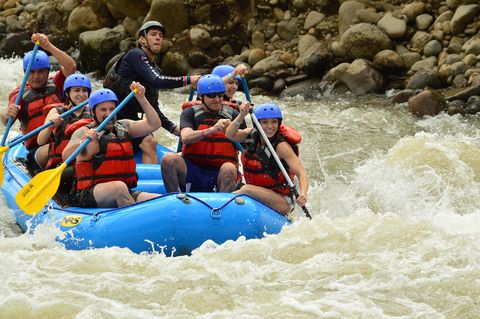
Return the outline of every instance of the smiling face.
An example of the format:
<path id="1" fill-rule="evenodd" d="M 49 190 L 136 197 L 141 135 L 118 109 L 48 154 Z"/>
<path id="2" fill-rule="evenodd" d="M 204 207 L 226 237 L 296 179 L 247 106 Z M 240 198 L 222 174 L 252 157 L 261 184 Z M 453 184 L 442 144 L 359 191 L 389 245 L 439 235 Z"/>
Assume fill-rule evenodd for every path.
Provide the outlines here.
<path id="1" fill-rule="evenodd" d="M 238 81 L 234 79 L 232 79 L 225 82 L 226 87 L 226 91 L 225 94 L 227 98 L 232 99 L 235 93 L 237 92 L 238 88 Z"/>
<path id="2" fill-rule="evenodd" d="M 30 73 L 28 79 L 28 83 L 32 89 L 38 89 L 45 85 L 48 79 L 49 73 L 49 69 L 43 68 L 41 69 L 34 69 L 30 70 Z"/>
<path id="3" fill-rule="evenodd" d="M 88 93 L 88 89 L 85 87 L 71 87 L 67 93 L 70 99 L 73 103 L 74 105 L 78 105 L 87 100 L 89 95 Z"/>
<path id="4" fill-rule="evenodd" d="M 211 112 L 219 112 L 222 108 L 222 104 L 224 92 L 220 92 L 216 93 L 211 93 L 202 95 L 202 98 L 203 102 Z"/>
<path id="5" fill-rule="evenodd" d="M 156 55 L 160 53 L 163 40 L 164 36 L 161 30 L 157 28 L 151 28 L 147 30 L 146 36 L 141 36 L 139 39 L 141 45 L 150 49 L 151 52 Z"/>
<path id="6" fill-rule="evenodd" d="M 106 101 L 96 105 L 94 109 L 94 115 L 98 123 L 100 123 L 104 121 L 114 110 L 116 106 L 114 102 L 112 101 Z M 116 119 L 115 115 L 105 127 L 105 130 L 110 131 L 113 129 L 113 125 Z"/>
<path id="7" fill-rule="evenodd" d="M 267 118 L 263 119 L 260 119 L 259 122 L 266 135 L 268 138 L 272 138 L 277 132 L 279 127 L 279 122 L 278 118 Z"/>

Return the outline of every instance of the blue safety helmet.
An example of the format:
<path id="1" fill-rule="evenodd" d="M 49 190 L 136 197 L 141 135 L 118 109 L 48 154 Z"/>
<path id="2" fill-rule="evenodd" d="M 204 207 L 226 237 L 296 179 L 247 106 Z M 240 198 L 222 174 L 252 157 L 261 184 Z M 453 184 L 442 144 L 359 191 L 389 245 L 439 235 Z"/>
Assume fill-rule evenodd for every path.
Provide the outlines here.
<path id="1" fill-rule="evenodd" d="M 45 68 L 50 69 L 51 66 L 50 61 L 48 56 L 44 51 L 38 50 L 35 56 L 31 69 L 41 69 Z M 31 58 L 33 51 L 28 51 L 30 52 L 26 53 L 23 59 L 23 68 L 25 72 L 27 68 Z"/>
<path id="2" fill-rule="evenodd" d="M 93 92 L 90 96 L 89 101 L 89 110 L 93 110 L 95 106 L 103 102 L 109 101 L 113 101 L 117 106 L 118 104 L 118 100 L 116 95 L 115 94 L 112 90 L 103 88 Z"/>
<path id="3" fill-rule="evenodd" d="M 227 75 L 233 72 L 235 69 L 236 68 L 231 65 L 218 65 L 212 70 L 212 74 L 216 75 L 222 78 Z M 233 77 L 238 81 L 242 80 L 241 79 L 239 75 L 237 75 Z"/>
<path id="4" fill-rule="evenodd" d="M 280 122 L 284 118 L 280 109 L 276 104 L 272 103 L 265 103 L 263 104 L 257 105 L 254 109 L 254 114 L 257 119 L 276 118 L 278 118 Z"/>
<path id="5" fill-rule="evenodd" d="M 86 76 L 80 73 L 76 73 L 69 75 L 65 80 L 64 85 L 63 92 L 66 97 L 67 93 L 67 90 L 73 87 L 84 87 L 88 89 L 88 94 L 90 95 L 92 88 L 90 79 Z"/>
<path id="6" fill-rule="evenodd" d="M 223 79 L 217 75 L 209 74 L 202 76 L 199 80 L 197 84 L 197 93 L 200 95 L 211 93 L 225 92 L 226 88 Z"/>

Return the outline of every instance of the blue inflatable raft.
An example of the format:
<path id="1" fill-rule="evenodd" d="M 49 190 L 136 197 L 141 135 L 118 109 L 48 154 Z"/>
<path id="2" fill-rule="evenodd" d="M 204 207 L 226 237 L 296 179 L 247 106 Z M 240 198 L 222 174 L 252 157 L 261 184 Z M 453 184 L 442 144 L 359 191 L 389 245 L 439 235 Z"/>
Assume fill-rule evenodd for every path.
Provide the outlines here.
<path id="1" fill-rule="evenodd" d="M 25 163 L 26 150 L 22 143 L 5 152 L 3 165 L 4 177 L 2 188 L 7 204 L 13 212 L 16 221 L 23 231 L 29 230 L 33 232 L 38 225 L 46 223 L 53 223 L 63 231 L 64 237 L 56 239 L 64 244 L 65 248 L 77 250 L 118 246 L 128 248 L 136 253 L 147 252 L 162 252 L 169 256 L 188 255 L 206 241 L 211 240 L 218 244 L 244 236 L 246 239 L 261 238 L 269 234 L 279 233 L 283 226 L 290 223 L 286 217 L 277 213 L 269 207 L 248 196 L 225 193 L 172 193 L 147 201 L 126 207 L 113 209 L 90 209 L 62 206 L 60 198 L 54 198 L 36 215 L 32 217 L 23 212 L 15 202 L 16 195 L 31 178 L 26 170 Z M 159 165 L 137 164 L 137 170 L 139 177 L 138 190 L 166 194 Z M 158 145 L 159 159 L 169 150 Z"/>

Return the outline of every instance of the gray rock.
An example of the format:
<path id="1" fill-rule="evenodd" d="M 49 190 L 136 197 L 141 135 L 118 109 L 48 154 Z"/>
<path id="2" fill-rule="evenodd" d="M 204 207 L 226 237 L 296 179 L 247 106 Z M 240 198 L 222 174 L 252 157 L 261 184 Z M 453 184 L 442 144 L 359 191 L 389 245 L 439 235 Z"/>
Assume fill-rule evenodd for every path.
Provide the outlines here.
<path id="1" fill-rule="evenodd" d="M 389 73 L 397 71 L 401 69 L 405 66 L 404 62 L 402 58 L 396 51 L 390 50 L 383 50 L 375 55 L 373 59 L 373 63 L 374 67 L 384 72 Z"/>
<path id="2" fill-rule="evenodd" d="M 132 1 L 126 0 L 107 0 L 106 2 L 116 10 L 123 14 L 125 16 L 134 19 L 145 16 L 149 10 L 149 6 L 145 0 Z"/>
<path id="3" fill-rule="evenodd" d="M 210 34 L 206 29 L 198 27 L 194 27 L 190 29 L 189 33 L 190 39 L 193 45 L 193 46 L 198 47 L 203 49 L 207 49 L 211 47 L 212 43 Z"/>
<path id="4" fill-rule="evenodd" d="M 374 68 L 370 62 L 364 59 L 357 59 L 348 66 L 349 67 L 341 66 L 340 68 L 336 67 L 330 70 L 329 75 L 338 82 L 344 83 L 348 87 L 350 91 L 356 95 L 362 95 L 369 92 L 376 92 L 384 86 L 384 77 Z"/>
<path id="5" fill-rule="evenodd" d="M 324 14 L 313 10 L 314 11 L 310 11 L 305 20 L 304 27 L 305 30 L 307 30 L 315 26 L 323 20 L 325 19 L 325 15 Z"/>
<path id="6" fill-rule="evenodd" d="M 280 96 L 281 98 L 288 97 L 294 97 L 300 95 L 306 98 L 319 98 L 325 90 L 325 83 L 323 83 L 317 79 L 310 79 L 308 80 L 299 82 L 292 85 L 283 90 Z"/>
<path id="7" fill-rule="evenodd" d="M 418 16 L 417 16 L 415 20 L 416 25 L 417 29 L 424 31 L 428 29 L 431 24 L 433 20 L 433 18 L 431 15 L 427 14 L 422 14 Z"/>
<path id="8" fill-rule="evenodd" d="M 349 0 L 342 3 L 339 9 L 338 16 L 338 30 L 340 35 L 342 35 L 353 25 L 356 18 L 356 11 L 366 8 L 362 3 L 355 1 Z"/>
<path id="9" fill-rule="evenodd" d="M 409 22 L 411 22 L 415 21 L 416 17 L 421 14 L 425 12 L 426 12 L 426 4 L 422 2 L 418 1 L 405 5 L 401 12 L 407 17 Z"/>
<path id="10" fill-rule="evenodd" d="M 295 62 L 295 66 L 302 71 L 309 75 L 314 76 L 322 75 L 326 68 L 329 67 L 332 56 L 325 44 L 320 42 L 316 42 L 301 55 Z"/>
<path id="11" fill-rule="evenodd" d="M 172 37 L 174 34 L 179 33 L 183 30 L 189 27 L 189 23 L 187 10 L 184 1 L 170 0 L 153 0 L 151 4 L 150 9 L 144 20 L 145 21 L 154 20 L 159 21 L 163 24 L 166 29 L 167 35 L 168 37 Z"/>
<path id="12" fill-rule="evenodd" d="M 109 28 L 103 28 L 98 30 L 82 32 L 79 37 L 79 44 L 81 68 L 84 72 L 89 72 L 99 70 L 103 73 L 105 72 L 105 62 L 108 61 L 119 52 L 119 43 L 126 35 Z"/>
<path id="13" fill-rule="evenodd" d="M 383 31 L 392 39 L 401 38 L 405 36 L 407 29 L 407 25 L 405 20 L 398 18 L 394 16 L 388 12 L 378 21 L 377 25 L 379 29 Z"/>
<path id="14" fill-rule="evenodd" d="M 297 18 L 293 18 L 288 21 L 282 21 L 278 23 L 277 28 L 277 32 L 281 39 L 286 40 L 284 41 L 289 41 L 293 40 L 296 36 L 296 25 L 298 20 Z"/>
<path id="15" fill-rule="evenodd" d="M 436 56 L 441 52 L 443 48 L 441 43 L 440 42 L 436 40 L 432 40 L 425 45 L 424 49 L 423 53 L 424 51 L 425 56 L 429 57 L 430 56 Z"/>
<path id="16" fill-rule="evenodd" d="M 405 89 L 417 89 L 432 88 L 437 89 L 444 88 L 445 84 L 443 80 L 436 71 L 429 69 L 422 69 L 417 72 L 409 79 Z"/>
<path id="17" fill-rule="evenodd" d="M 465 28 L 477 15 L 480 10 L 480 6 L 477 4 L 473 4 L 469 5 L 462 5 L 456 9 L 454 16 L 450 22 L 451 28 L 453 34 L 458 34 L 464 32 Z"/>
<path id="18" fill-rule="evenodd" d="M 373 25 L 365 23 L 360 23 L 349 28 L 341 37 L 339 44 L 340 49 L 348 60 L 352 60 L 360 58 L 372 59 L 376 53 L 386 49 L 391 49 L 392 45 L 390 38 L 377 27 Z"/>
<path id="19" fill-rule="evenodd" d="M 182 54 L 178 52 L 174 52 L 168 51 L 165 55 L 162 60 L 161 67 L 162 71 L 163 71 L 167 74 L 174 76 L 179 76 L 187 74 L 191 67 L 188 63 L 186 57 Z"/>

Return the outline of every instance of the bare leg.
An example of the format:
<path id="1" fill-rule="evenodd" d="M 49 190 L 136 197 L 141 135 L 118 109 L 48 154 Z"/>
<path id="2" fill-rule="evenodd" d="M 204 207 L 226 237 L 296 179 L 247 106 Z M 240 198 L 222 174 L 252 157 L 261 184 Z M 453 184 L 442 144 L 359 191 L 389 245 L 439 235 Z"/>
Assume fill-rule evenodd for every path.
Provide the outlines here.
<path id="1" fill-rule="evenodd" d="M 241 187 L 240 190 L 235 191 L 234 193 L 241 194 L 246 194 L 269 206 L 280 213 L 285 215 L 290 212 L 290 206 L 284 196 L 264 187 L 260 187 L 255 185 L 248 184 Z"/>
<path id="2" fill-rule="evenodd" d="M 150 135 L 147 135 L 142 141 L 139 145 L 142 151 L 142 163 L 147 164 L 158 164 L 158 158 L 157 154 L 156 149 L 157 142 L 154 136 Z"/>
<path id="3" fill-rule="evenodd" d="M 35 159 L 37 163 L 40 167 L 41 169 L 45 169 L 46 165 L 48 161 L 48 156 L 49 144 L 46 144 L 41 146 L 36 150 L 35 155 Z"/>
<path id="4" fill-rule="evenodd" d="M 124 182 L 120 181 L 113 181 L 99 184 L 94 187 L 93 194 L 96 201 L 98 207 L 122 207 L 134 204 L 135 202 L 133 198 L 130 194 L 129 190 L 127 186 Z"/>
<path id="5" fill-rule="evenodd" d="M 150 199 L 155 198 L 160 196 L 160 194 L 151 193 L 145 192 L 141 192 L 136 199 L 136 203 L 142 202 Z"/>
<path id="6" fill-rule="evenodd" d="M 164 184 L 167 192 L 174 192 L 178 191 L 179 184 L 185 185 L 186 181 L 187 169 L 185 162 L 181 156 L 176 153 L 168 153 L 163 156 L 161 166 L 162 175 Z"/>
<path id="7" fill-rule="evenodd" d="M 218 191 L 221 192 L 230 192 L 234 191 L 237 184 L 237 177 L 238 173 L 237 168 L 233 163 L 229 162 L 225 163 L 221 166 L 219 174 L 217 180 Z"/>

